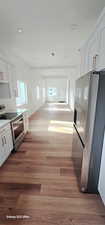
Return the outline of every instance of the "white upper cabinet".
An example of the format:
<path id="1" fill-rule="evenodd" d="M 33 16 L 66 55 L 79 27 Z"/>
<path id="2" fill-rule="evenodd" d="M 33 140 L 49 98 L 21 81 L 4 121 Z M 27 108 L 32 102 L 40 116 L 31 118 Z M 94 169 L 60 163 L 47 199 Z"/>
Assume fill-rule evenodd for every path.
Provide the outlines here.
<path id="1" fill-rule="evenodd" d="M 98 33 L 99 48 L 99 59 L 98 66 L 98 70 L 102 70 L 105 69 L 105 7 L 97 23 L 96 29 Z"/>
<path id="2" fill-rule="evenodd" d="M 104 25 L 100 31 L 99 29 L 99 61 L 98 70 L 102 70 L 105 69 L 105 22 Z"/>
<path id="3" fill-rule="evenodd" d="M 96 25 L 96 27 L 92 33 L 88 40 L 80 50 L 81 56 L 81 75 L 82 75 L 92 70 L 97 70 L 97 71 L 105 69 L 105 9 L 104 9 L 101 16 L 100 17 Z"/>
<path id="4" fill-rule="evenodd" d="M 98 48 L 99 50 L 98 45 L 99 45 L 98 41 L 98 37 L 97 32 L 93 35 L 92 36 L 92 37 L 89 42 L 88 44 L 88 48 L 87 63 L 88 63 L 87 68 L 87 72 L 94 70 L 97 70 L 98 64 L 98 55 L 99 53 Z"/>
<path id="5" fill-rule="evenodd" d="M 80 70 L 81 75 L 85 75 L 83 74 L 87 73 L 88 69 L 88 61 L 87 52 L 87 48 L 85 47 L 80 50 L 81 60 L 81 64 L 80 68 L 81 72 Z"/>
<path id="6" fill-rule="evenodd" d="M 2 60 L 0 60 L 0 99 L 10 99 L 11 97 L 10 78 L 8 68 L 8 64 Z"/>
<path id="7" fill-rule="evenodd" d="M 81 75 L 83 75 L 89 72 L 90 71 L 95 70 L 93 69 L 97 70 L 98 66 L 98 61 L 99 49 L 99 45 L 98 36 L 97 32 L 93 35 L 91 35 L 91 37 L 86 43 L 83 48 L 82 47 L 80 51 L 81 55 Z"/>
<path id="8" fill-rule="evenodd" d="M 1 83 L 6 82 L 8 82 L 8 67 L 7 63 L 2 60 L 0 60 L 0 81 Z"/>

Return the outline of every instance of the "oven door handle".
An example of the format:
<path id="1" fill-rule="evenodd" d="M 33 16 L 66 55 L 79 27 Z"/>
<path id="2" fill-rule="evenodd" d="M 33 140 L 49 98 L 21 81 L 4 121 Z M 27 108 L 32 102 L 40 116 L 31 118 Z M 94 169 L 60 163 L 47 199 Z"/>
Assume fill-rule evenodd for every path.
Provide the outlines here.
<path id="1" fill-rule="evenodd" d="M 14 125 L 14 123 L 23 122 L 23 117 L 19 118 L 19 119 L 12 122 Z"/>
<path id="2" fill-rule="evenodd" d="M 2 137 L 2 147 L 4 147 L 4 137 Z"/>
<path id="3" fill-rule="evenodd" d="M 5 144 L 7 144 L 5 135 L 4 138 Z"/>

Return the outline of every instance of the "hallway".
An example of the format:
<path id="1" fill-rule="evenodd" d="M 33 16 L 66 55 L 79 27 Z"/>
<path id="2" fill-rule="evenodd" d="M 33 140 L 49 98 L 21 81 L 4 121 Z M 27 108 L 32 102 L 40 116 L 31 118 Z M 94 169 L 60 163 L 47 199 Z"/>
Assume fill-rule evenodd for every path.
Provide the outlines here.
<path id="1" fill-rule="evenodd" d="M 14 154 L 12 154 L 0 170 L 0 224 L 31 225 L 105 225 L 105 210 L 99 197 L 100 196 L 89 194 L 84 194 L 80 193 L 77 180 L 73 166 L 72 157 L 72 135 L 73 131 L 72 124 L 72 113 L 66 104 L 57 104 L 51 103 L 53 104 L 47 104 L 31 117 L 30 122 L 30 128 L 28 133 L 18 151 Z M 28 216 L 23 218 L 14 219 L 10 217 L 6 218 L 7 214 L 9 216 Z M 77 171 L 79 174 L 79 166 L 77 162 Z"/>

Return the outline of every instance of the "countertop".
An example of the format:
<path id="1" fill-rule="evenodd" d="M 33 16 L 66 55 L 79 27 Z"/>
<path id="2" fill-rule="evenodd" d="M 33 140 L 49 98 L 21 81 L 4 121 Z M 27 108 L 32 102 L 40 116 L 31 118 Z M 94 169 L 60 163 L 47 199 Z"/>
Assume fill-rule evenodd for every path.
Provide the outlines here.
<path id="1" fill-rule="evenodd" d="M 28 110 L 24 108 L 24 109 L 17 108 L 16 112 L 17 112 L 21 113 L 28 112 Z"/>
<path id="2" fill-rule="evenodd" d="M 0 130 L 2 128 L 9 123 L 10 123 L 10 120 L 0 120 Z"/>
<path id="3" fill-rule="evenodd" d="M 22 109 L 18 108 L 15 110 L 10 110 L 6 111 L 7 113 L 10 112 L 17 113 L 21 114 L 25 112 L 29 112 L 28 111 L 26 108 Z"/>
<path id="4" fill-rule="evenodd" d="M 9 123 L 10 123 L 11 120 L 3 119 L 1 119 L 0 122 L 0 129 Z M 18 115 L 24 114 L 22 113 L 29 111 L 26 109 L 20 109 L 18 108 L 14 111 L 8 111 L 10 112 L 14 112 L 20 114 Z"/>

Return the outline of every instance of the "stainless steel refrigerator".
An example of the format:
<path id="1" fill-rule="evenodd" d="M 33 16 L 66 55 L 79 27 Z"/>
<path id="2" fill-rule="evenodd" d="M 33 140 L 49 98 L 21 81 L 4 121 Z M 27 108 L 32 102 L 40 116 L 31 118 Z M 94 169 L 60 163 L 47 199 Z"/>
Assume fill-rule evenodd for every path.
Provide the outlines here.
<path id="1" fill-rule="evenodd" d="M 72 152 L 72 156 L 74 164 L 74 168 L 78 179 L 78 183 L 82 192 L 95 193 L 99 192 L 98 191 L 98 185 L 101 159 L 103 140 L 105 128 L 105 71 L 100 71 L 102 72 L 90 72 L 77 80 L 76 83 L 75 105 L 74 114 L 74 130 L 73 135 Z"/>

